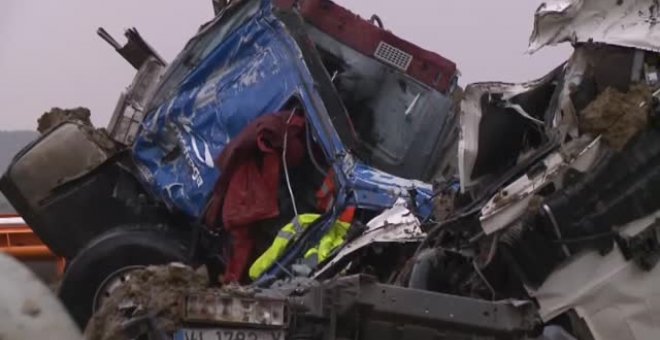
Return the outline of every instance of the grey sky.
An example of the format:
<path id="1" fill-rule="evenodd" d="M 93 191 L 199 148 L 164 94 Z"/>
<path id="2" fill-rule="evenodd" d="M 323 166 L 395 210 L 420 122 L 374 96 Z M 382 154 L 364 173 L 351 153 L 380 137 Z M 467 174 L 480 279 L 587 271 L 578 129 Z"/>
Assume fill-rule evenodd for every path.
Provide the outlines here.
<path id="1" fill-rule="evenodd" d="M 105 127 L 120 92 L 131 81 L 134 70 L 106 44 L 96 36 L 96 27 L 103 26 L 117 38 L 123 38 L 123 29 L 134 26 L 168 60 L 172 59 L 203 22 L 210 19 L 212 14 L 210 0 L 62 0 L 54 1 L 32 0 L 4 0 L 0 20 L 0 130 L 34 129 L 39 115 L 53 106 L 67 107 L 86 106 L 92 110 L 95 124 Z M 528 38 L 532 29 L 533 14 L 541 0 L 415 0 L 403 1 L 381 0 L 337 0 L 341 4 L 366 17 L 376 13 L 380 15 L 387 29 L 423 47 L 434 51 L 457 62 L 462 73 L 461 84 L 486 80 L 523 81 L 541 76 L 564 60 L 569 54 L 569 47 L 549 48 L 531 56 L 525 54 Z"/>

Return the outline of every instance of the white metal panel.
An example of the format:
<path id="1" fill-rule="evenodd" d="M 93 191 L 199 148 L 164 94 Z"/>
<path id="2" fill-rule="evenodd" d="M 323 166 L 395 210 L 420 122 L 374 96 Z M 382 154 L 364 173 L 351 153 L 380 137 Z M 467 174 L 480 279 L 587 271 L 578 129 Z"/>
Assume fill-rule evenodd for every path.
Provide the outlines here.
<path id="1" fill-rule="evenodd" d="M 405 206 L 405 202 L 399 199 L 393 208 L 387 210 L 370 221 L 367 225 L 367 230 L 359 237 L 344 246 L 335 257 L 331 261 L 315 274 L 316 279 L 343 259 L 357 251 L 371 245 L 379 243 L 397 243 L 420 242 L 427 236 L 421 229 L 421 223 L 409 209 Z"/>
<path id="2" fill-rule="evenodd" d="M 531 295 L 535 297 L 539 304 L 539 313 L 544 322 L 573 309 L 585 320 L 596 340 L 629 340 L 660 339 L 660 295 L 657 290 L 660 285 L 660 265 L 648 272 L 643 270 L 633 261 L 627 261 L 616 245 L 614 250 L 604 256 L 595 251 L 587 251 L 577 255 L 557 270 L 536 290 L 529 289 Z M 653 224 L 660 216 L 659 212 L 629 224 L 622 230 Z"/>
<path id="3" fill-rule="evenodd" d="M 564 42 L 596 42 L 660 52 L 660 28 L 658 24 L 660 19 L 660 7 L 657 0 L 613 0 L 609 1 L 599 0 L 547 0 L 538 9 L 535 16 L 534 30 L 530 39 L 529 52 L 534 52 L 547 45 L 554 45 Z"/>

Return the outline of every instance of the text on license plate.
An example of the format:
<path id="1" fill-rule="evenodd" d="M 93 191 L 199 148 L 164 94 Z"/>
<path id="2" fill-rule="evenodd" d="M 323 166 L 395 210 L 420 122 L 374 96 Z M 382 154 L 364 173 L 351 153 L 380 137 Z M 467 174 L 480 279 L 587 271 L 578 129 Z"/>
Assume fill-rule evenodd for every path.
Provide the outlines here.
<path id="1" fill-rule="evenodd" d="M 247 329 L 210 329 L 180 329 L 175 335 L 174 339 L 177 340 L 285 340 L 284 330 L 269 330 Z"/>

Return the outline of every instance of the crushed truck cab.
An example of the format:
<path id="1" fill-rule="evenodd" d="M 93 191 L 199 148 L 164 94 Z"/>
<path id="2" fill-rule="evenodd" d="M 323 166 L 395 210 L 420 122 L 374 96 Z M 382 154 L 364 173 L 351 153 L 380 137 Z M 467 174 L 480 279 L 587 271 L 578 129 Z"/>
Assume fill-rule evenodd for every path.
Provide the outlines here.
<path id="1" fill-rule="evenodd" d="M 41 137 L 19 153 L 0 181 L 0 188 L 34 231 L 56 254 L 70 259 L 59 294 L 81 328 L 91 316 L 136 269 L 178 261 L 192 265 L 206 264 L 213 277 L 221 276 L 225 282 L 249 282 L 248 267 L 272 243 L 281 228 L 307 212 L 320 216 L 256 277 L 254 284 L 266 287 L 300 269 L 300 260 L 326 237 L 330 228 L 346 209 L 354 209 L 353 227 L 335 242 L 338 249 L 370 220 L 396 204 L 404 204 L 415 219 L 426 220 L 432 217 L 433 183 L 453 180 L 458 127 L 455 98 L 458 92 L 456 63 L 410 43 L 385 30 L 377 17 L 367 21 L 331 2 L 319 0 L 293 1 L 248 0 L 214 4 L 218 16 L 203 26 L 171 64 L 166 63 L 133 28 L 126 33 L 128 41 L 123 47 L 102 28 L 97 33 L 138 71 L 134 81 L 120 97 L 108 129 L 96 129 L 86 120 L 76 118 L 74 112 L 58 111 L 64 118 L 50 120 Z M 370 243 L 393 248 L 391 261 L 400 261 L 414 246 L 407 229 L 377 230 L 378 236 L 359 247 L 371 252 Z M 323 265 L 328 277 L 353 256 L 341 256 L 341 263 L 330 262 L 330 253 L 306 270 L 309 277 Z M 384 267 L 372 272 L 382 278 L 395 276 L 397 267 Z"/>
<path id="2" fill-rule="evenodd" d="M 541 79 L 521 84 L 491 82 L 468 85 L 464 93 L 457 85 L 456 64 L 387 32 L 377 15 L 366 21 L 328 0 L 245 0 L 213 2 L 216 17 L 201 28 L 175 60 L 168 64 L 132 29 L 123 47 L 102 29 L 98 33 L 138 71 L 134 81 L 120 98 L 108 130 L 93 128 L 85 110 L 54 110 L 42 119 L 43 136 L 20 152 L 0 181 L 0 188 L 46 245 L 69 260 L 58 297 L 90 338 L 223 339 L 552 339 L 658 339 L 657 294 L 660 252 L 660 163 L 660 52 L 657 0 L 605 2 L 598 0 L 552 0 L 538 8 L 530 49 L 568 41 L 575 47 L 571 58 Z"/>

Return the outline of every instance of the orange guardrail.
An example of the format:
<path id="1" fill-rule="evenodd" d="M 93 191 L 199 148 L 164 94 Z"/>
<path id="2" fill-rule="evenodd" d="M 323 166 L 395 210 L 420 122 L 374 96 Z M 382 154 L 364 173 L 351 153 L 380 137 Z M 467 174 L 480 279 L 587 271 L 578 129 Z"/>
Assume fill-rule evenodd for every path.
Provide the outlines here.
<path id="1" fill-rule="evenodd" d="M 48 260 L 56 261 L 59 275 L 63 272 L 64 266 L 64 259 L 57 256 L 51 251 L 25 223 L 19 216 L 13 215 L 4 215 L 0 214 L 0 251 L 12 256 L 23 261 Z"/>

